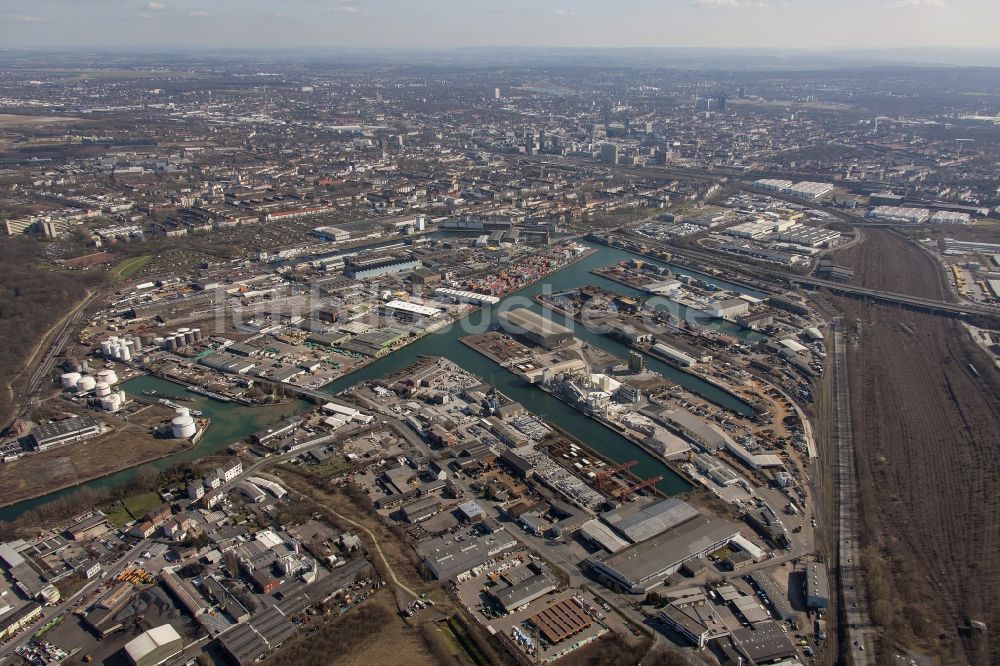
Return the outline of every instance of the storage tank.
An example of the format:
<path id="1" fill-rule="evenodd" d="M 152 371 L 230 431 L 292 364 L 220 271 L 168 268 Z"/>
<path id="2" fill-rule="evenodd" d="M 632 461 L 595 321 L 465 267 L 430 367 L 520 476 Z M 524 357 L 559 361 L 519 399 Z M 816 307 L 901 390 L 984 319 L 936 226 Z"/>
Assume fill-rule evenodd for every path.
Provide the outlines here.
<path id="1" fill-rule="evenodd" d="M 144 340 L 140 337 L 137 336 L 132 338 L 133 351 L 133 355 L 138 352 L 142 350 L 144 346 Z"/>
<path id="2" fill-rule="evenodd" d="M 82 376 L 79 372 L 69 372 L 61 375 L 61 384 L 62 388 L 67 389 L 75 388 Z"/>
<path id="3" fill-rule="evenodd" d="M 165 346 L 165 338 L 161 337 L 154 337 L 152 341 L 152 344 L 161 348 Z"/>
<path id="4" fill-rule="evenodd" d="M 169 351 L 174 351 L 177 349 L 178 345 L 176 337 L 170 336 L 165 339 L 165 349 Z"/>
<path id="5" fill-rule="evenodd" d="M 83 375 L 79 380 L 76 385 L 77 392 L 86 392 L 94 390 L 96 385 L 96 380 L 93 376 L 87 375 Z"/>
<path id="6" fill-rule="evenodd" d="M 197 428 L 196 424 L 193 418 L 190 414 L 189 409 L 185 407 L 180 407 L 176 410 L 176 414 L 171 423 L 171 429 L 174 438 L 185 439 L 192 437 L 196 434 Z"/>
<path id="7" fill-rule="evenodd" d="M 82 366 L 80 362 L 77 358 L 73 357 L 68 357 L 65 363 L 66 367 L 69 372 L 73 372 L 82 373 Z"/>
<path id="8" fill-rule="evenodd" d="M 200 341 L 202 338 L 202 336 L 200 328 L 193 328 L 192 331 L 194 338 L 195 341 Z"/>
<path id="9" fill-rule="evenodd" d="M 124 406 L 127 401 L 127 396 L 126 391 L 122 390 L 119 390 L 117 394 L 119 397 L 121 404 Z"/>
<path id="10" fill-rule="evenodd" d="M 189 345 L 195 342 L 195 337 L 193 331 L 188 330 L 184 332 L 184 340 L 186 345 Z"/>
<path id="11" fill-rule="evenodd" d="M 111 394 L 111 390 L 109 384 L 105 382 L 101 381 L 96 383 L 95 388 L 95 395 L 98 397 L 105 397 Z"/>
<path id="12" fill-rule="evenodd" d="M 103 382 L 109 385 L 117 384 L 119 380 L 115 371 L 108 369 L 103 369 L 97 373 L 97 382 L 99 383 Z"/>
<path id="13" fill-rule="evenodd" d="M 119 356 L 120 360 L 127 362 L 132 359 L 132 353 L 127 345 L 121 347 Z"/>
<path id="14" fill-rule="evenodd" d="M 113 357 L 113 343 L 110 339 L 102 342 L 101 345 L 101 352 L 104 357 Z"/>
<path id="15" fill-rule="evenodd" d="M 121 409 L 121 401 L 119 396 L 117 393 L 113 393 L 101 399 L 101 406 L 105 411 L 116 412 Z"/>

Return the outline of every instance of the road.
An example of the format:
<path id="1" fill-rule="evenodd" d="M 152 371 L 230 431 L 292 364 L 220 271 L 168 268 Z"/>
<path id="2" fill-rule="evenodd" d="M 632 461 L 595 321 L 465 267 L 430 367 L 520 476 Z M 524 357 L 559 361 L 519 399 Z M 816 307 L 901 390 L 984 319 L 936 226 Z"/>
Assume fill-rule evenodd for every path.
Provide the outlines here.
<path id="1" fill-rule="evenodd" d="M 860 502 L 853 445 L 851 411 L 847 367 L 847 351 L 843 336 L 843 319 L 839 317 L 833 320 L 833 381 L 835 416 L 834 433 L 836 456 L 834 483 L 837 490 L 839 546 L 837 554 L 837 578 L 842 606 L 841 618 L 846 624 L 846 631 L 841 634 L 848 636 L 848 643 L 842 651 L 855 666 L 869 665 L 867 639 L 872 628 L 867 605 L 868 601 L 861 565 L 859 542 L 860 533 L 859 516 Z"/>
<path id="2" fill-rule="evenodd" d="M 42 617 L 31 626 L 23 630 L 17 637 L 0 648 L 0 661 L 7 659 L 17 647 L 24 645 L 32 638 L 39 627 L 52 620 L 71 611 L 75 602 L 116 576 L 153 542 L 149 539 L 143 539 L 126 552 L 110 567 L 106 569 L 106 573 L 92 581 L 72 595 L 53 605 L 44 607 Z"/>

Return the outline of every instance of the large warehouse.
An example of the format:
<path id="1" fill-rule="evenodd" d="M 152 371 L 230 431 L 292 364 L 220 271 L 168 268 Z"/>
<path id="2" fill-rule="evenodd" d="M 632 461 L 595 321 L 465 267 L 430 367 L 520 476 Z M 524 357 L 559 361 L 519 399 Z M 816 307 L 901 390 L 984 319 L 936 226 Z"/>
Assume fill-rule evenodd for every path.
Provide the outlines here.
<path id="1" fill-rule="evenodd" d="M 633 544 L 649 539 L 699 516 L 698 511 L 684 501 L 669 498 L 644 504 L 636 502 L 627 504 L 601 515 L 599 519 Z"/>
<path id="2" fill-rule="evenodd" d="M 654 538 L 631 546 L 614 554 L 594 556 L 586 560 L 598 575 L 612 585 L 634 594 L 643 594 L 661 585 L 665 577 L 677 571 L 685 561 L 717 550 L 739 534 L 739 530 L 732 524 L 722 519 L 700 516 Z"/>
<path id="3" fill-rule="evenodd" d="M 156 666 L 163 663 L 181 652 L 184 646 L 182 638 L 171 624 L 165 624 L 144 632 L 126 644 L 124 650 L 131 663 L 137 666 Z"/>
<path id="4" fill-rule="evenodd" d="M 502 329 L 510 334 L 522 337 L 533 343 L 550 349 L 567 343 L 574 339 L 573 331 L 568 328 L 561 326 L 526 308 L 517 308 L 499 314 L 499 323 Z"/>

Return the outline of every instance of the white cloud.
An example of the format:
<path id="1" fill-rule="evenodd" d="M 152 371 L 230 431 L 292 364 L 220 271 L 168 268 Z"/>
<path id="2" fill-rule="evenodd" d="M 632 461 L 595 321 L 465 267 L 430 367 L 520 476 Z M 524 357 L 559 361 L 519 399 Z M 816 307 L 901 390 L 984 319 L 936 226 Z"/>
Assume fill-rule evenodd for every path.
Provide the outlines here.
<path id="1" fill-rule="evenodd" d="M 358 9 L 351 5 L 339 5 L 329 9 L 330 12 L 335 13 L 358 14 Z"/>
<path id="2" fill-rule="evenodd" d="M 188 16 L 197 18 L 210 16 L 209 12 L 202 10 L 192 10 L 188 12 Z"/>
<path id="3" fill-rule="evenodd" d="M 899 9 L 922 8 L 945 8 L 949 6 L 946 0 L 895 0 L 897 1 L 889 5 L 890 8 Z"/>
<path id="4" fill-rule="evenodd" d="M 573 10 L 561 9 L 556 9 L 552 12 L 555 16 L 564 17 L 569 17 L 576 16 L 577 12 Z"/>
<path id="5" fill-rule="evenodd" d="M 160 2 L 149 2 L 142 8 L 146 11 L 164 11 L 167 6 Z"/>
<path id="6" fill-rule="evenodd" d="M 38 23 L 44 21 L 41 17 L 29 15 L 22 15 L 14 18 L 14 22 L 22 24 L 34 23 Z"/>

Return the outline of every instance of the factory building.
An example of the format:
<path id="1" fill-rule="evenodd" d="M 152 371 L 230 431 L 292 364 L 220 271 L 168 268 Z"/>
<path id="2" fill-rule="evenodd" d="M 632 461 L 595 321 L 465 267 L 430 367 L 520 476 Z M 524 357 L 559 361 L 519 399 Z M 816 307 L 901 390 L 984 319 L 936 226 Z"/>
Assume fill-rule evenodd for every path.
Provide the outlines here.
<path id="1" fill-rule="evenodd" d="M 551 349 L 570 342 L 575 338 L 571 329 L 556 324 L 543 316 L 525 308 L 518 308 L 499 314 L 499 323 L 502 329 L 510 334 L 522 337 L 533 343 L 546 348 Z"/>
<path id="2" fill-rule="evenodd" d="M 144 632 L 126 644 L 124 650 L 131 664 L 135 666 L 158 666 L 180 653 L 184 646 L 183 640 L 176 630 L 168 623 Z"/>
<path id="3" fill-rule="evenodd" d="M 820 562 L 812 562 L 806 567 L 804 588 L 806 604 L 809 609 L 820 609 L 828 607 L 829 603 L 829 583 L 826 566 Z"/>
<path id="4" fill-rule="evenodd" d="M 782 192 L 787 190 L 793 186 L 793 182 L 789 180 L 777 179 L 761 179 L 754 182 L 754 186 L 755 186 L 761 189 L 776 192 Z"/>
<path id="5" fill-rule="evenodd" d="M 382 305 L 382 308 L 384 313 L 395 318 L 407 321 L 413 321 L 422 318 L 432 318 L 440 316 L 443 311 L 440 309 L 400 300 L 393 300 Z"/>
<path id="6" fill-rule="evenodd" d="M 499 297 L 482 294 L 474 292 L 443 287 L 435 289 L 434 296 L 442 300 L 451 300 L 462 303 L 470 303 L 482 306 L 490 306 L 495 305 L 501 301 Z"/>
<path id="7" fill-rule="evenodd" d="M 517 546 L 517 540 L 502 530 L 458 541 L 447 537 L 441 537 L 417 545 L 417 549 L 435 579 L 444 580 L 463 574 L 482 564 L 499 553 Z"/>
<path id="8" fill-rule="evenodd" d="M 897 206 L 877 206 L 869 212 L 869 218 L 891 222 L 918 224 L 927 222 L 930 217 L 929 209 Z"/>
<path id="9" fill-rule="evenodd" d="M 634 544 L 649 539 L 699 516 L 698 511 L 684 501 L 669 498 L 644 504 L 636 502 L 628 504 L 600 515 L 600 520 L 624 538 Z"/>
<path id="10" fill-rule="evenodd" d="M 345 264 L 344 274 L 349 277 L 358 280 L 368 279 L 411 271 L 420 266 L 420 262 L 410 258 L 388 257 L 376 257 L 372 258 L 349 258 Z"/>
<path id="11" fill-rule="evenodd" d="M 833 190 L 833 185 L 828 183 L 823 183 L 807 181 L 803 181 L 793 185 L 785 191 L 788 194 L 803 199 L 814 200 L 826 195 Z"/>
<path id="12" fill-rule="evenodd" d="M 713 317 L 722 318 L 731 318 L 745 314 L 749 311 L 749 302 L 741 298 L 731 298 L 720 301 L 715 301 L 706 309 L 706 313 Z"/>
<path id="13" fill-rule="evenodd" d="M 91 417 L 74 417 L 60 421 L 55 421 L 36 427 L 29 435 L 29 446 L 36 451 L 43 451 L 56 446 L 81 441 L 99 435 L 102 431 L 100 423 Z"/>
<path id="14" fill-rule="evenodd" d="M 631 546 L 614 554 L 591 556 L 587 561 L 598 577 L 613 587 L 617 587 L 634 594 L 643 594 L 661 585 L 665 577 L 679 570 L 685 561 L 707 554 L 721 547 L 738 535 L 739 531 L 734 525 L 722 519 L 699 516 L 653 538 Z"/>

